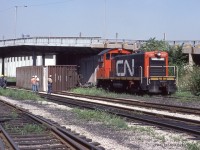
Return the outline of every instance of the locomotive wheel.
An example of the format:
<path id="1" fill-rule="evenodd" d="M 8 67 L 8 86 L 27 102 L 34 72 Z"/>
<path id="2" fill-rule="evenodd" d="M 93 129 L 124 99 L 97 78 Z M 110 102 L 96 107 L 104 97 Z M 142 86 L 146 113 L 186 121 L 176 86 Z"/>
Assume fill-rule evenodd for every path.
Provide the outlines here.
<path id="1" fill-rule="evenodd" d="M 129 83 L 129 89 L 130 93 L 135 94 L 140 92 L 140 87 L 138 82 L 134 82 L 132 81 L 130 82 Z"/>
<path id="2" fill-rule="evenodd" d="M 107 87 L 108 92 L 109 91 L 113 91 L 113 87 L 110 83 Z"/>

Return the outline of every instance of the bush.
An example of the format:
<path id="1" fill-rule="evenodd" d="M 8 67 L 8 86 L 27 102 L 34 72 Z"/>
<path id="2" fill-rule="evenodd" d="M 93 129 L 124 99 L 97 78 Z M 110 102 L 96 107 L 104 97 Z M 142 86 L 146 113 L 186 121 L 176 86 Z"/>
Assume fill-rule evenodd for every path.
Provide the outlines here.
<path id="1" fill-rule="evenodd" d="M 189 81 L 189 87 L 192 93 L 195 95 L 199 96 L 200 94 L 200 67 L 198 66 L 194 66 L 191 70 Z"/>
<path id="2" fill-rule="evenodd" d="M 177 66 L 183 66 L 185 65 L 187 61 L 187 57 L 186 55 L 182 53 L 183 45 L 179 46 L 169 46 L 169 52 L 168 50 L 169 58 L 169 63 L 172 64 L 176 65 Z"/>
<path id="3" fill-rule="evenodd" d="M 178 67 L 177 65 L 178 71 L 178 77 L 177 75 L 178 79 L 177 78 L 178 82 L 178 90 L 181 91 L 190 91 L 189 83 L 190 81 L 189 82 L 191 75 L 190 76 L 191 72 L 191 66 L 189 66 L 179 65 Z"/>

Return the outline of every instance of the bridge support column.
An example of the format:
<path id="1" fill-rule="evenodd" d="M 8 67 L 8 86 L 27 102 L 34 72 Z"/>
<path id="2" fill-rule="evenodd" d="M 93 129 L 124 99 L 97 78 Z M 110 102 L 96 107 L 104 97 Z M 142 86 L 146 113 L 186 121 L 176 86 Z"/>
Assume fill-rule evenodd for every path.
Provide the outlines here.
<path id="1" fill-rule="evenodd" d="M 42 54 L 42 65 L 45 66 L 45 54 Z"/>
<path id="2" fill-rule="evenodd" d="M 4 76 L 5 71 L 4 73 L 5 67 L 4 61 L 5 57 L 2 57 L 2 73 Z"/>
<path id="3" fill-rule="evenodd" d="M 37 58 L 35 50 L 33 50 L 33 56 L 32 54 L 33 62 L 33 66 L 36 66 L 36 56 Z"/>
<path id="4" fill-rule="evenodd" d="M 193 66 L 194 64 L 193 58 L 191 53 L 189 53 L 189 66 Z"/>

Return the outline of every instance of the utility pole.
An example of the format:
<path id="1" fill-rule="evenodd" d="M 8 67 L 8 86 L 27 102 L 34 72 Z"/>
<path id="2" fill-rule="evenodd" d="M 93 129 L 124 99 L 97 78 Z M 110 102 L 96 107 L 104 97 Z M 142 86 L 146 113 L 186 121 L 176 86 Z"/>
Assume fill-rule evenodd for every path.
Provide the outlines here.
<path id="1" fill-rule="evenodd" d="M 118 32 L 116 32 L 116 43 L 118 39 Z"/>
<path id="2" fill-rule="evenodd" d="M 107 20 L 106 15 L 107 11 L 106 13 L 107 9 L 106 11 L 107 8 L 106 7 L 107 0 L 105 0 L 105 4 L 104 8 L 105 6 L 104 11 L 105 11 L 104 14 L 105 15 L 104 18 L 104 39 L 106 39 L 107 26 L 106 21 Z"/>
<path id="3" fill-rule="evenodd" d="M 17 28 L 17 15 L 18 7 L 28 7 L 26 6 L 15 6 L 15 38 L 16 40 Z"/>
<path id="4" fill-rule="evenodd" d="M 164 42 L 166 39 L 166 33 L 164 33 Z"/>

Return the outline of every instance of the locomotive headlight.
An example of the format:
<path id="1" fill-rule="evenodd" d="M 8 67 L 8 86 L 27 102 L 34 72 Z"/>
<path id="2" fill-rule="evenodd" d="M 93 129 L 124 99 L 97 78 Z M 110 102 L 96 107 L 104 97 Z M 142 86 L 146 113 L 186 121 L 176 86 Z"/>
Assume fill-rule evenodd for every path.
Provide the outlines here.
<path id="1" fill-rule="evenodd" d="M 159 51 L 158 50 L 155 54 L 156 57 L 161 57 L 161 52 Z"/>
<path id="2" fill-rule="evenodd" d="M 161 53 L 159 51 L 157 54 L 158 57 L 161 57 Z"/>

